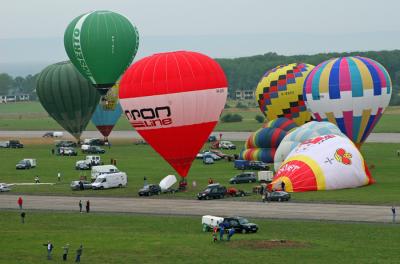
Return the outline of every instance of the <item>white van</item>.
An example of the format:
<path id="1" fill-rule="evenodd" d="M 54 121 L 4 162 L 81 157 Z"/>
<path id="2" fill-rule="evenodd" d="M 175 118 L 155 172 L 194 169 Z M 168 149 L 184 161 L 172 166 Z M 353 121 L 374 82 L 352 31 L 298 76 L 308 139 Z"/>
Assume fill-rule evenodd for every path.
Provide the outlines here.
<path id="1" fill-rule="evenodd" d="M 115 173 L 119 172 L 118 168 L 116 166 L 112 165 L 103 165 L 99 166 L 93 166 L 91 170 L 91 177 L 93 180 L 97 178 L 99 176 L 104 174 L 108 174 Z"/>
<path id="2" fill-rule="evenodd" d="M 206 215 L 202 216 L 202 221 L 203 231 L 206 232 L 213 229 L 214 227 L 218 227 L 220 223 L 222 223 L 224 219 L 223 217 L 214 216 L 210 215 Z"/>
<path id="3" fill-rule="evenodd" d="M 272 182 L 273 176 L 273 172 L 271 171 L 259 171 L 258 174 L 258 181 L 260 182 L 264 182 L 268 183 Z"/>
<path id="4" fill-rule="evenodd" d="M 100 175 L 96 178 L 95 182 L 92 183 L 92 188 L 95 189 L 105 189 L 119 187 L 125 187 L 127 184 L 127 176 L 125 172 L 116 172 L 118 173 L 104 174 Z"/>

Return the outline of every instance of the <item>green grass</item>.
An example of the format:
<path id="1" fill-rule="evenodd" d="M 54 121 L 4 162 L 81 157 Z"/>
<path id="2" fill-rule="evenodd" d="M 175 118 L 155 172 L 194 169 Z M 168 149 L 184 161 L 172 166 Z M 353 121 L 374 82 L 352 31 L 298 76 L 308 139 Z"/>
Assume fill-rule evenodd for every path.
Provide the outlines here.
<path id="1" fill-rule="evenodd" d="M 56 176 L 58 171 L 62 173 L 63 181 L 52 186 L 15 186 L 11 192 L 29 194 L 66 195 L 112 196 L 129 197 L 137 196 L 137 191 L 143 184 L 143 179 L 145 175 L 150 183 L 157 183 L 168 174 L 176 174 L 172 168 L 156 153 L 147 145 L 137 145 L 127 142 L 114 143 L 111 149 L 106 149 L 106 154 L 102 155 L 102 160 L 107 164 L 111 158 L 116 159 L 118 168 L 128 174 L 128 188 L 99 191 L 87 190 L 82 192 L 70 190 L 69 183 L 73 180 L 77 180 L 82 172 L 90 178 L 90 171 L 81 172 L 74 169 L 75 162 L 85 157 L 81 154 L 77 157 L 66 157 L 54 156 L 50 155 L 51 145 L 28 145 L 23 149 L 0 149 L 0 182 L 33 182 L 36 175 L 40 176 L 41 182 L 57 182 Z M 400 185 L 400 177 L 398 177 L 399 162 L 400 158 L 394 154 L 399 147 L 394 144 L 371 144 L 363 145 L 362 151 L 368 164 L 376 166 L 371 172 L 377 183 L 369 186 L 353 189 L 299 193 L 292 194 L 293 201 L 310 202 L 318 201 L 319 202 L 377 204 L 398 204 L 400 200 L 400 193 L 398 189 Z M 197 182 L 197 188 L 190 187 L 187 192 L 163 195 L 156 198 L 182 198 L 195 199 L 195 195 L 206 186 L 209 177 L 222 184 L 229 186 L 228 182 L 231 177 L 238 173 L 231 162 L 219 161 L 212 165 L 203 165 L 201 160 L 195 160 L 188 176 L 189 186 L 193 180 Z M 30 170 L 16 170 L 15 165 L 21 158 L 37 158 L 38 167 Z M 241 184 L 234 187 L 250 192 L 254 184 Z M 259 196 L 253 195 L 245 198 L 227 198 L 239 200 L 260 200 Z M 240 149 L 243 143 L 237 142 Z"/>
<path id="2" fill-rule="evenodd" d="M 67 243 L 71 244 L 68 263 L 72 263 L 78 246 L 82 243 L 84 247 L 81 263 L 250 263 L 398 263 L 400 256 L 399 226 L 387 224 L 374 224 L 340 223 L 309 221 L 262 220 L 250 219 L 258 224 L 261 230 L 255 234 L 235 234 L 230 242 L 212 242 L 211 233 L 205 233 L 201 231 L 200 217 L 147 216 L 123 214 L 88 214 L 52 212 L 27 212 L 25 225 L 20 223 L 18 211 L 0 211 L 0 224 L 2 228 L 0 243 L 0 263 L 12 264 L 17 263 L 61 263 L 62 246 Z M 288 248 L 283 247 L 273 248 L 255 248 L 264 240 L 281 240 L 296 241 L 300 246 Z M 46 248 L 42 244 L 49 240 L 55 245 L 52 262 L 46 260 Z"/>
<path id="3" fill-rule="evenodd" d="M 51 118 L 47 114 L 39 102 L 27 102 L 25 103 L 18 103 L 0 104 L 0 130 L 62 130 L 61 126 Z M 230 113 L 237 113 L 243 116 L 243 122 L 225 123 L 220 122 L 215 129 L 217 131 L 254 131 L 263 126 L 254 119 L 256 115 L 260 115 L 261 113 L 258 108 L 249 108 L 245 109 L 229 108 L 224 110 L 223 115 Z M 400 112 L 398 107 L 389 107 L 373 131 L 377 133 L 389 132 L 394 133 L 400 133 Z M 113 130 L 132 130 L 132 128 L 128 121 L 123 117 L 121 117 Z M 91 131 L 96 130 L 95 126 L 90 122 L 87 129 Z"/>

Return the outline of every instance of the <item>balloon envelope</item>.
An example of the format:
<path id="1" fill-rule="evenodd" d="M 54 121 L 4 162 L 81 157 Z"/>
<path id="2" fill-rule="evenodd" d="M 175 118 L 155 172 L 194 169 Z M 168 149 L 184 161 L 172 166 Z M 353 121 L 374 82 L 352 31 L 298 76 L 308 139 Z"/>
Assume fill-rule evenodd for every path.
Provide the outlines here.
<path id="1" fill-rule="evenodd" d="M 256 99 L 262 113 L 266 116 L 268 120 L 273 120 L 280 117 L 283 117 L 291 119 L 295 121 L 297 125 L 301 125 L 310 120 L 310 115 L 305 105 L 303 98 L 303 85 L 306 77 L 314 67 L 310 64 L 298 63 L 293 63 L 286 65 L 281 65 L 266 72 L 258 84 L 256 90 Z"/>
<path id="2" fill-rule="evenodd" d="M 291 151 L 304 141 L 319 136 L 332 134 L 341 136 L 346 137 L 340 130 L 337 126 L 329 122 L 321 122 L 311 121 L 295 129 L 289 133 L 284 137 L 276 151 L 274 158 L 274 167 L 276 172 L 282 163 L 286 158 Z"/>
<path id="3" fill-rule="evenodd" d="M 110 89 L 105 96 L 102 97 L 102 99 L 97 106 L 95 111 L 92 117 L 92 122 L 103 136 L 108 137 L 112 130 L 115 125 L 119 119 L 122 113 L 122 109 L 119 102 L 118 95 L 118 85 L 116 85 Z"/>
<path id="4" fill-rule="evenodd" d="M 54 120 L 58 122 L 61 126 L 78 140 L 81 134 L 85 129 L 99 101 L 100 96 L 96 90 L 75 68 L 70 62 L 60 62 L 46 67 L 38 76 L 36 87 L 36 91 L 40 102 L 45 109 Z"/>
<path id="5" fill-rule="evenodd" d="M 361 154 L 357 148 L 348 138 L 335 135 L 324 135 L 307 140 L 303 142 L 290 153 L 274 177 L 272 183 L 275 188 L 279 188 L 281 182 L 285 182 L 285 190 L 291 192 L 298 192 L 322 190 L 329 190 L 359 187 L 365 185 L 372 184 L 374 181 L 371 176 Z"/>
<path id="6" fill-rule="evenodd" d="M 264 127 L 259 129 L 250 135 L 245 144 L 245 148 L 240 152 L 239 157 L 240 159 L 256 161 L 261 161 L 267 163 L 272 163 L 274 160 L 274 156 L 277 148 L 280 144 L 283 139 L 288 133 L 288 132 L 297 127 L 296 123 L 290 119 L 284 118 L 280 118 L 268 122 Z"/>
<path id="7" fill-rule="evenodd" d="M 113 86 L 122 74 L 131 63 L 137 51 L 139 42 L 139 36 L 137 30 L 126 17 L 114 12 L 108 11 L 94 11 L 82 15 L 74 19 L 68 26 L 64 35 L 64 43 L 65 49 L 71 61 L 84 76 L 99 90 L 101 94 L 105 94 L 109 88 Z"/>
<path id="8" fill-rule="evenodd" d="M 130 67 L 123 76 L 121 80 L 119 96 L 121 105 L 127 118 L 131 124 L 142 137 L 183 177 L 187 176 L 190 167 L 197 154 L 217 123 L 226 101 L 227 93 L 227 82 L 224 72 L 217 62 L 200 53 L 185 51 L 160 53 L 141 59 Z"/>
<path id="9" fill-rule="evenodd" d="M 392 91 L 390 76 L 382 65 L 377 62 L 367 58 L 355 56 L 357 57 L 345 57 L 328 60 L 318 65 L 309 75 L 304 85 L 303 91 L 307 106 L 315 119 L 319 121 L 328 121 L 337 125 L 343 133 L 347 135 L 351 140 L 359 146 L 364 142 L 380 118 L 384 110 L 389 103 Z"/>

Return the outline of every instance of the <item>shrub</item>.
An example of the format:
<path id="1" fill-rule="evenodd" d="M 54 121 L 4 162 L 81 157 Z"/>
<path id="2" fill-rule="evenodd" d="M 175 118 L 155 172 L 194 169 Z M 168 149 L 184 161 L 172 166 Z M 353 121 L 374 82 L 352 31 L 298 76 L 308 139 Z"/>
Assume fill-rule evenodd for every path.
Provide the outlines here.
<path id="1" fill-rule="evenodd" d="M 222 123 L 223 122 L 241 122 L 243 118 L 241 115 L 237 114 L 232 114 L 230 113 L 225 115 L 221 118 Z"/>
<path id="2" fill-rule="evenodd" d="M 239 101 L 236 106 L 238 108 L 248 108 L 248 106 L 243 103 Z"/>
<path id="3" fill-rule="evenodd" d="M 265 117 L 261 115 L 257 115 L 256 114 L 255 119 L 258 123 L 263 123 L 265 119 Z"/>

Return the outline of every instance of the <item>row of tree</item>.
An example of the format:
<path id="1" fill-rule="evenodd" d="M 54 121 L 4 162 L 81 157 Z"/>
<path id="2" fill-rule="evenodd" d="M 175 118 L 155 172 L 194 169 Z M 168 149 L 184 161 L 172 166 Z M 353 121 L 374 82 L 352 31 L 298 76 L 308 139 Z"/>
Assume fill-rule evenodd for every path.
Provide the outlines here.
<path id="1" fill-rule="evenodd" d="M 393 87 L 393 91 L 391 105 L 400 105 L 399 87 L 400 83 L 400 50 L 395 50 L 391 51 L 375 51 L 361 52 L 339 53 L 324 53 L 312 55 L 299 55 L 289 56 L 279 55 L 275 53 L 269 53 L 261 55 L 231 59 L 217 59 L 223 68 L 228 78 L 230 92 L 233 93 L 237 90 L 248 90 L 255 89 L 258 82 L 266 71 L 279 65 L 283 64 L 287 64 L 295 62 L 303 62 L 316 65 L 328 59 L 343 56 L 353 56 L 358 55 L 370 58 L 379 62 L 387 69 L 392 79 Z M 14 78 L 4 72 L 0 76 L 0 95 L 9 94 L 28 93 L 35 98 L 35 79 L 38 75 L 29 75 L 25 77 L 18 76 Z"/>
<path id="2" fill-rule="evenodd" d="M 34 98 L 36 97 L 35 90 L 37 73 L 36 75 L 28 75 L 24 77 L 19 76 L 14 78 L 11 76 L 5 73 L 0 73 L 0 95 L 4 95 L 25 94 L 29 94 Z"/>
<path id="3" fill-rule="evenodd" d="M 269 53 L 261 55 L 231 59 L 217 59 L 217 60 L 223 68 L 228 78 L 230 92 L 233 92 L 237 90 L 250 90 L 255 89 L 260 79 L 266 71 L 279 65 L 297 62 L 302 62 L 314 65 L 317 65 L 322 62 L 331 58 L 350 56 L 361 56 L 370 58 L 379 62 L 387 69 L 392 79 L 393 89 L 391 105 L 400 105 L 399 89 L 400 81 L 400 50 L 394 50 L 392 51 L 377 51 L 359 52 L 337 53 L 324 53 L 312 55 L 299 55 L 289 56 L 279 55 L 275 53 Z"/>

